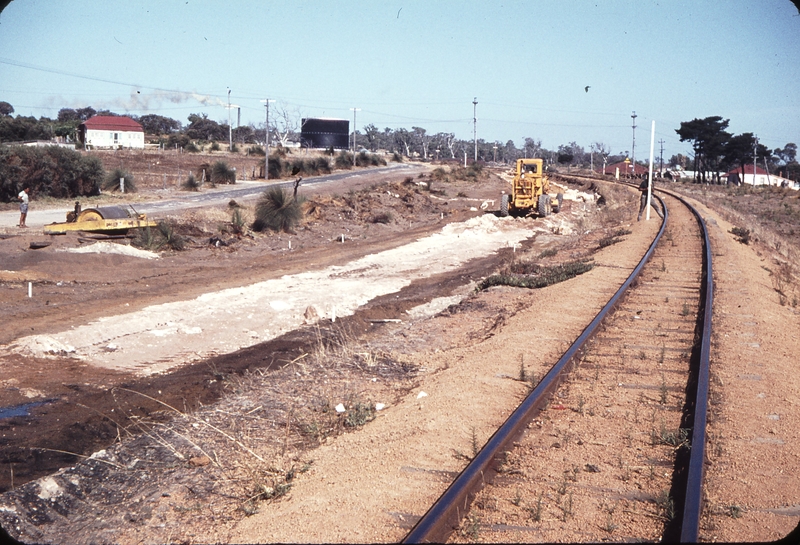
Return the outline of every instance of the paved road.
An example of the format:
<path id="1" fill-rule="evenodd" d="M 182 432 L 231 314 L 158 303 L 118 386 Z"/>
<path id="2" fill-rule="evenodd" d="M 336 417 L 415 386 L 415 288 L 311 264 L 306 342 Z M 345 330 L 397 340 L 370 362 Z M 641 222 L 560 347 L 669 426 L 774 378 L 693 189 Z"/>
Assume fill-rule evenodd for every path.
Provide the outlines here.
<path id="1" fill-rule="evenodd" d="M 174 192 L 168 199 L 136 203 L 135 210 L 156 219 L 176 210 L 217 205 L 226 203 L 232 199 L 244 200 L 261 194 L 267 186 L 264 182 L 241 181 L 233 186 L 219 187 L 201 192 Z M 424 169 L 418 165 L 400 163 L 378 168 L 339 172 L 328 175 L 304 178 L 301 187 L 307 188 L 333 182 L 359 178 L 363 176 L 402 171 L 412 175 Z M 37 201 L 31 201 L 31 209 L 26 222 L 30 228 L 39 228 L 52 223 L 65 221 L 66 213 L 72 209 L 63 208 L 37 209 Z M 0 212 L 0 228 L 15 228 L 19 220 L 19 211 Z M 293 189 L 293 181 L 284 181 L 273 185 L 289 189 Z"/>

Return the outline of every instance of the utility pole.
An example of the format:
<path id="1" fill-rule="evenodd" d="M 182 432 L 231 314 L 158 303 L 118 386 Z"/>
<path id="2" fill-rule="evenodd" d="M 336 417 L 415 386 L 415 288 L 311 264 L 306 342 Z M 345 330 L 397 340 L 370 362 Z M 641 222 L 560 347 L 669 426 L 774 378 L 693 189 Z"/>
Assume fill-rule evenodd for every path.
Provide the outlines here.
<path id="1" fill-rule="evenodd" d="M 269 103 L 275 100 L 265 99 L 260 101 L 265 104 L 266 115 L 265 122 L 265 180 L 268 180 L 269 170 L 268 172 L 269 150 Z"/>
<path id="2" fill-rule="evenodd" d="M 231 107 L 230 98 L 231 90 L 229 87 L 227 92 L 228 98 L 228 107 L 227 105 L 228 113 L 229 136 L 229 151 L 232 151 L 232 139 L 231 116 Z"/>
<path id="3" fill-rule="evenodd" d="M 634 110 L 632 116 L 633 121 L 632 126 L 633 133 L 632 150 L 632 155 L 631 159 L 633 167 L 633 171 L 634 177 L 636 172 L 635 167 L 635 131 L 636 127 L 635 120 L 637 116 Z"/>
<path id="4" fill-rule="evenodd" d="M 353 112 L 354 116 L 353 131 L 353 164 L 355 167 L 356 163 L 356 112 L 361 110 L 358 108 L 350 108 Z"/>
<path id="5" fill-rule="evenodd" d="M 753 185 L 755 188 L 756 182 L 756 178 L 757 156 L 757 152 L 758 138 L 754 136 L 754 148 L 753 171 Z M 742 176 L 744 182 L 744 177 L 745 175 L 743 171 Z"/>
<path id="6" fill-rule="evenodd" d="M 474 104 L 474 115 L 473 119 L 474 127 L 474 161 L 477 162 L 477 118 L 476 113 L 477 101 L 477 97 L 474 97 L 473 106 Z"/>
<path id="7" fill-rule="evenodd" d="M 664 146 L 663 148 L 664 141 L 662 138 L 660 141 L 659 139 L 660 149 L 660 176 L 663 177 L 663 154 Z"/>

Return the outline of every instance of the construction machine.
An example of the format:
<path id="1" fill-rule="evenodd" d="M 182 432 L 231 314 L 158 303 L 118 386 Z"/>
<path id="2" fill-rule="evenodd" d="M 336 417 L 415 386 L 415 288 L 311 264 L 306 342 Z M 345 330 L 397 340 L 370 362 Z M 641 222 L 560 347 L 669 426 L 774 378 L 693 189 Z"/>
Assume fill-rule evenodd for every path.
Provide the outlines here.
<path id="1" fill-rule="evenodd" d="M 50 234 L 60 234 L 69 231 L 81 231 L 120 234 L 125 234 L 130 229 L 148 227 L 156 227 L 158 223 L 147 219 L 145 214 L 140 214 L 134 210 L 132 206 L 114 206 L 90 208 L 82 210 L 79 202 L 76 202 L 74 210 L 66 214 L 66 223 L 55 223 L 44 226 L 44 232 Z"/>
<path id="2" fill-rule="evenodd" d="M 551 213 L 560 211 L 563 198 L 562 192 L 554 196 L 549 194 L 549 178 L 543 173 L 544 161 L 540 158 L 533 159 L 517 159 L 516 168 L 510 195 L 505 193 L 501 196 L 500 209 L 500 215 L 504 217 L 510 214 L 521 215 L 528 215 L 537 214 L 542 217 L 548 217 Z"/>

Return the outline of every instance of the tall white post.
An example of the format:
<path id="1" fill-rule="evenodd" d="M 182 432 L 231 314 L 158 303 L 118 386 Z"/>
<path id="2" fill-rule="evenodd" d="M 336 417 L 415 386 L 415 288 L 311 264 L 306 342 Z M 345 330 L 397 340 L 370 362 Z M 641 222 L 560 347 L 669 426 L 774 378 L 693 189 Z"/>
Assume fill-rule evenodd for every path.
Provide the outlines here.
<path id="1" fill-rule="evenodd" d="M 474 161 L 477 162 L 477 117 L 476 113 L 477 101 L 477 97 L 475 97 L 473 102 L 474 108 L 474 116 L 473 120 L 474 124 L 474 132 L 473 136 L 474 144 Z"/>
<path id="2" fill-rule="evenodd" d="M 653 168 L 654 146 L 655 125 L 655 121 L 653 119 L 651 127 L 650 152 L 649 159 L 649 178 L 647 200 L 646 209 L 646 220 L 650 220 L 650 212 L 652 192 L 653 182 Z"/>
<path id="3" fill-rule="evenodd" d="M 269 146 L 269 103 L 275 100 L 265 99 L 260 101 L 265 104 L 266 115 L 265 124 L 265 180 L 268 180 L 268 174 Z"/>
<path id="4" fill-rule="evenodd" d="M 228 89 L 228 107 L 227 105 L 228 113 L 229 136 L 229 151 L 232 151 L 232 137 L 231 118 L 230 120 L 231 112 L 230 95 L 231 91 L 232 90 Z"/>
<path id="5" fill-rule="evenodd" d="M 358 108 L 351 108 L 354 114 L 353 133 L 353 164 L 355 167 L 356 163 L 356 112 L 361 110 Z"/>
<path id="6" fill-rule="evenodd" d="M 754 140 L 754 148 L 753 171 L 753 186 L 755 187 L 756 183 L 756 179 L 757 157 L 757 151 L 758 139 L 757 136 Z M 743 183 L 745 178 L 745 174 L 743 171 L 742 176 Z"/>

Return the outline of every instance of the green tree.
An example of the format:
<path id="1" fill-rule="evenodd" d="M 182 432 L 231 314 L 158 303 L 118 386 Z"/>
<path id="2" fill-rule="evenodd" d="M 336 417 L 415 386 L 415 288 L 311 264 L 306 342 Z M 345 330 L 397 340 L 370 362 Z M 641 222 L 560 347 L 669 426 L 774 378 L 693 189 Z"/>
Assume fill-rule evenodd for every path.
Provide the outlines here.
<path id="1" fill-rule="evenodd" d="M 367 145 L 366 147 L 371 151 L 375 152 L 380 147 L 381 139 L 381 133 L 379 129 L 373 124 L 369 124 L 364 127 L 364 135 L 366 139 Z"/>
<path id="2" fill-rule="evenodd" d="M 787 143 L 783 149 L 777 147 L 772 153 L 784 164 L 788 164 L 796 161 L 797 153 L 797 145 L 793 143 Z"/>
<path id="3" fill-rule="evenodd" d="M 753 163 L 756 141 L 753 133 L 743 133 L 743 134 L 732 136 L 726 144 L 724 152 L 724 162 L 729 167 L 737 167 L 741 169 L 742 179 L 745 172 L 745 165 Z"/>
<path id="4" fill-rule="evenodd" d="M 157 135 L 168 135 L 177 132 L 181 130 L 181 123 L 178 121 L 167 117 L 154 114 L 148 114 L 134 119 L 142 125 L 145 133 Z"/>
<path id="5" fill-rule="evenodd" d="M 719 116 L 712 116 L 702 119 L 697 119 L 687 122 L 681 122 L 680 128 L 676 130 L 681 142 L 692 141 L 695 157 L 695 181 L 697 181 L 697 172 L 701 173 L 701 181 L 707 184 L 706 172 L 711 171 L 718 182 L 717 174 L 721 158 L 724 152 L 725 145 L 732 136 L 724 130 L 728 127 L 729 121 Z"/>
<path id="6" fill-rule="evenodd" d="M 10 116 L 14 111 L 14 110 L 13 106 L 9 103 L 4 101 L 0 101 L 0 115 L 5 116 Z"/>
<path id="7" fill-rule="evenodd" d="M 206 114 L 191 114 L 187 117 L 190 123 L 185 132 L 188 137 L 192 139 L 199 140 L 218 141 L 227 140 L 228 136 L 228 129 L 227 125 L 222 125 L 212 120 L 208 119 Z"/>

